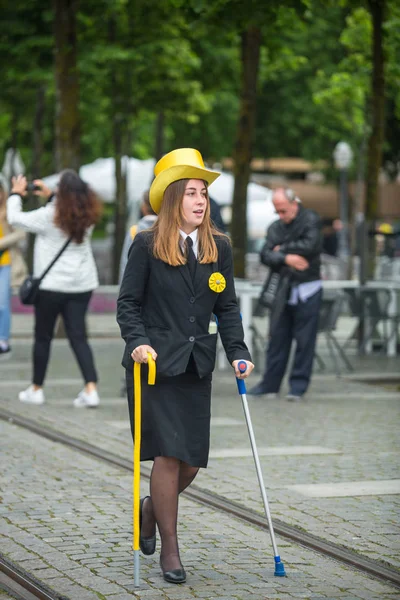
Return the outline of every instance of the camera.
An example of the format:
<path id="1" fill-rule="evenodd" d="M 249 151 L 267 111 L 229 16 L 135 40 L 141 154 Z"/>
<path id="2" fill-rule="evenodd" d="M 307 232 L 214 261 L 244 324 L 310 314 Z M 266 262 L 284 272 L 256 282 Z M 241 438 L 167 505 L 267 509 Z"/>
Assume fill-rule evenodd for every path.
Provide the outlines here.
<path id="1" fill-rule="evenodd" d="M 40 191 L 41 187 L 36 185 L 32 182 L 28 182 L 27 185 L 26 189 L 28 192 L 39 191 Z"/>

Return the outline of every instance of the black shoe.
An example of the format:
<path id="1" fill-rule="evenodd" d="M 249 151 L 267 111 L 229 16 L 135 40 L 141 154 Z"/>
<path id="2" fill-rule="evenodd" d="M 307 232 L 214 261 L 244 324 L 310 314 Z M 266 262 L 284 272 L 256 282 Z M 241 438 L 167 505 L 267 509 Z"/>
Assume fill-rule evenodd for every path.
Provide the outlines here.
<path id="1" fill-rule="evenodd" d="M 271 391 L 267 389 L 266 388 L 264 384 L 260 382 L 253 387 L 249 390 L 247 391 L 247 395 L 263 395 L 271 393 Z"/>
<path id="2" fill-rule="evenodd" d="M 167 571 L 164 571 L 161 559 L 160 560 L 160 564 L 164 580 L 170 583 L 178 584 L 186 582 L 186 573 L 183 567 L 180 568 Z"/>
<path id="3" fill-rule="evenodd" d="M 148 538 L 143 537 L 139 533 L 139 545 L 141 550 L 144 555 L 151 555 L 155 553 L 156 547 L 156 534 Z M 139 523 L 140 530 L 141 532 L 142 520 L 142 512 L 144 501 L 150 496 L 146 496 L 140 500 Z"/>

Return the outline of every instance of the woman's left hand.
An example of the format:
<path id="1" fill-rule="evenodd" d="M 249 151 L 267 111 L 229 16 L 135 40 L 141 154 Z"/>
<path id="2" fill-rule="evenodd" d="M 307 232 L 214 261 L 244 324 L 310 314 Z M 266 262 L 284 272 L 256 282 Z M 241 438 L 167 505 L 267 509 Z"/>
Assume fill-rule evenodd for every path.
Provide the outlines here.
<path id="1" fill-rule="evenodd" d="M 24 196 L 26 195 L 27 181 L 26 177 L 22 175 L 19 175 L 15 177 L 12 177 L 12 185 L 11 194 L 15 193 Z"/>
<path id="2" fill-rule="evenodd" d="M 42 181 L 43 180 L 37 179 L 33 181 L 34 185 L 39 188 L 38 190 L 34 190 L 34 195 L 39 196 L 41 196 L 47 199 L 53 194 L 53 191 Z"/>
<path id="3" fill-rule="evenodd" d="M 237 360 L 233 361 L 232 365 L 235 371 L 235 376 L 239 379 L 244 379 L 248 377 L 253 369 L 254 369 L 254 364 L 248 360 L 240 359 L 241 360 Z M 238 364 L 240 362 L 245 362 L 247 367 L 245 372 L 241 372 L 239 371 Z"/>

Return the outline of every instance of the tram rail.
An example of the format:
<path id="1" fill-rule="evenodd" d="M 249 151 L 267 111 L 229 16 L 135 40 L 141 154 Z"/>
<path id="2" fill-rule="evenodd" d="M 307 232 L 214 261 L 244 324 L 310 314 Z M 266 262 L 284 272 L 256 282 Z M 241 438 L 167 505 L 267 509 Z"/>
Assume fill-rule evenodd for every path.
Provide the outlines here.
<path id="1" fill-rule="evenodd" d="M 347 548 L 323 539 L 277 519 L 273 519 L 273 526 L 276 534 L 297 544 L 308 548 L 352 567 L 385 583 L 389 583 L 400 589 L 400 572 L 382 563 L 366 558 Z M 124 470 L 132 472 L 133 466 L 131 461 L 84 441 L 43 425 L 33 420 L 0 408 L 0 419 L 15 424 L 52 441 L 61 443 L 82 453 L 93 457 Z M 223 497 L 204 490 L 194 484 L 182 493 L 186 498 L 223 512 L 262 529 L 268 529 L 267 519 L 264 515 Z M 151 470 L 141 465 L 141 473 L 143 477 L 149 479 Z M 59 596 L 43 596 L 43 598 L 62 598 Z M 0 572 L 2 569 L 2 564 L 0 560 Z"/>
<path id="2" fill-rule="evenodd" d="M 3 588 L 8 593 L 12 594 L 12 598 L 17 598 L 21 600 L 70 600 L 65 596 L 60 594 L 48 588 L 29 574 L 0 554 L 0 589 Z"/>

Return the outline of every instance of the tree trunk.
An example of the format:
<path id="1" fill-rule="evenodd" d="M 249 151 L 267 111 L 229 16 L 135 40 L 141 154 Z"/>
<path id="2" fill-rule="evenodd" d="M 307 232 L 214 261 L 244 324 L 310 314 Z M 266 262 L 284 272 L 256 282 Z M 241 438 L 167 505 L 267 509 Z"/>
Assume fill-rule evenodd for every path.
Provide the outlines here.
<path id="1" fill-rule="evenodd" d="M 155 158 L 156 162 L 163 157 L 164 137 L 164 111 L 159 111 L 157 115 L 156 121 L 155 142 Z"/>
<path id="2" fill-rule="evenodd" d="M 247 246 L 247 188 L 250 176 L 250 166 L 252 155 L 252 146 L 256 115 L 256 99 L 261 37 L 260 29 L 251 25 L 242 35 L 242 51 L 241 55 L 242 67 L 239 117 L 235 145 L 233 154 L 235 183 L 232 205 L 232 214 L 231 233 L 234 257 L 234 272 L 236 277 L 245 278 L 245 258 Z"/>
<path id="3" fill-rule="evenodd" d="M 41 178 L 43 174 L 41 170 L 41 162 L 43 150 L 43 121 L 45 109 L 45 86 L 41 85 L 37 91 L 35 112 L 33 126 L 33 148 L 32 165 L 31 170 L 33 179 Z"/>
<path id="4" fill-rule="evenodd" d="M 374 231 L 378 212 L 379 172 L 382 164 L 384 133 L 385 73 L 384 74 L 385 63 L 383 47 L 383 25 L 386 0 L 368 0 L 373 26 L 372 49 L 373 63 L 373 69 L 371 83 L 371 132 L 368 142 L 366 188 L 366 212 L 367 228 L 370 232 Z M 373 235 L 369 235 L 369 255 L 368 266 L 369 276 L 373 276 L 375 257 L 374 239 Z"/>
<path id="5" fill-rule="evenodd" d="M 55 71 L 56 93 L 56 117 L 55 121 L 56 139 L 56 167 L 58 171 L 68 167 L 78 171 L 80 166 L 80 132 L 79 101 L 79 86 L 77 64 L 77 46 L 76 23 L 77 0 L 53 0 L 55 16 L 54 24 L 55 42 Z"/>
<path id="6" fill-rule="evenodd" d="M 127 170 L 129 155 L 129 151 L 127 144 L 130 134 L 130 130 L 128 126 L 128 112 L 127 105 L 129 102 L 126 95 L 127 91 L 126 77 L 118 77 L 118 70 L 114 69 L 111 77 L 112 89 L 113 142 L 114 148 L 115 170 L 115 180 L 116 188 L 114 210 L 114 233 L 112 257 L 112 283 L 117 285 L 119 277 L 119 268 L 121 255 L 126 231 L 127 209 Z M 113 15 L 108 22 L 108 36 L 110 44 L 114 44 L 118 38 L 117 24 Z"/>
<path id="7" fill-rule="evenodd" d="M 45 109 L 45 85 L 40 85 L 37 90 L 35 111 L 34 118 L 32 125 L 33 135 L 33 146 L 32 159 L 30 173 L 32 179 L 37 179 L 42 177 L 41 164 L 43 149 L 43 121 Z M 35 235 L 33 234 L 29 234 L 26 255 L 27 263 L 31 272 L 33 265 L 33 254 Z M 35 194 L 29 194 L 27 205 L 27 210 L 33 210 L 39 208 L 40 204 L 40 200 Z"/>
<path id="8" fill-rule="evenodd" d="M 120 261 L 125 235 L 127 213 L 126 190 L 127 192 L 126 177 L 126 164 L 123 164 L 129 159 L 123 157 L 124 138 L 124 125 L 123 121 L 117 122 L 118 114 L 114 122 L 114 146 L 115 168 L 116 192 L 114 218 L 114 235 L 113 258 L 112 273 L 113 285 L 118 283 Z"/>
<path id="9" fill-rule="evenodd" d="M 18 134 L 19 114 L 19 110 L 15 107 L 12 113 L 11 122 L 11 144 L 10 171 L 8 184 L 10 190 L 12 186 L 12 177 L 18 175 L 17 169 L 15 164 L 15 160 L 17 152 L 18 146 Z"/>

